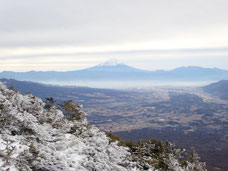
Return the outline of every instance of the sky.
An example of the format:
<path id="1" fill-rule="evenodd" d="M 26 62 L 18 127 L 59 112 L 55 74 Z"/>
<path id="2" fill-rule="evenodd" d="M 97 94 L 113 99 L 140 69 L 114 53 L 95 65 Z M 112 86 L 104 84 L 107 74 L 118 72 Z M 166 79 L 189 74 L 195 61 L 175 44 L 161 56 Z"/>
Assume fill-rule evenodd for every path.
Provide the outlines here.
<path id="1" fill-rule="evenodd" d="M 0 0 L 0 71 L 18 71 L 22 72 L 31 70 L 44 71 L 54 70 L 57 71 L 67 71 L 87 68 L 96 65 L 114 57 L 131 66 L 138 68 L 150 70 L 156 70 L 161 69 L 168 70 L 182 66 L 189 66 L 216 67 L 228 70 L 228 0 L 131 0 L 33 0 Z"/>

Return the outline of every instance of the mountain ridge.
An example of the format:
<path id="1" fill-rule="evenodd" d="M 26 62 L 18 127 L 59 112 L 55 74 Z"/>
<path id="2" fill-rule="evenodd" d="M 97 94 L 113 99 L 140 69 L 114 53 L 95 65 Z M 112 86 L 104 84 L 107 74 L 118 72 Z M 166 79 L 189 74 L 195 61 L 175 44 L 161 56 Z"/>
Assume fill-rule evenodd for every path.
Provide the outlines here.
<path id="1" fill-rule="evenodd" d="M 220 81 L 219 81 L 215 83 L 213 83 L 209 85 L 203 87 L 203 90 L 215 96 L 225 100 L 228 100 L 228 80 L 222 80 Z"/>

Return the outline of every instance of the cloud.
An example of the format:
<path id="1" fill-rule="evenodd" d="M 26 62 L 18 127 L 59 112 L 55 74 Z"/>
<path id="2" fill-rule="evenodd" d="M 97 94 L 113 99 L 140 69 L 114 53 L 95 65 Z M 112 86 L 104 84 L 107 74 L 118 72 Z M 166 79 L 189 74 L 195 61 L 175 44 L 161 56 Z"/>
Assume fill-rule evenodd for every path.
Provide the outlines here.
<path id="1" fill-rule="evenodd" d="M 0 33 L 1 38 L 0 43 L 3 46 L 21 46 L 62 45 L 68 44 L 81 45 L 100 45 L 130 42 L 156 42 L 161 41 L 163 42 L 182 38 L 187 40 L 193 38 L 192 44 L 196 43 L 197 40 L 203 42 L 199 45 L 203 46 L 205 37 L 211 37 L 213 34 L 213 41 L 217 38 L 216 43 L 222 46 L 225 45 L 227 36 L 221 40 L 221 35 L 226 36 L 222 33 L 225 33 L 228 27 L 228 14 L 227 10 L 228 2 L 224 0 L 194 0 L 190 1 L 186 0 L 155 0 L 145 0 L 137 1 L 127 0 L 123 1 L 119 0 L 99 0 L 95 1 L 87 0 L 70 0 L 66 1 L 58 0 L 41 0 L 37 1 L 23 0 L 17 1 L 9 0 L 7 1 L 1 0 L 0 15 L 0 20 L 1 24 Z M 207 42 L 209 38 L 205 40 Z"/>

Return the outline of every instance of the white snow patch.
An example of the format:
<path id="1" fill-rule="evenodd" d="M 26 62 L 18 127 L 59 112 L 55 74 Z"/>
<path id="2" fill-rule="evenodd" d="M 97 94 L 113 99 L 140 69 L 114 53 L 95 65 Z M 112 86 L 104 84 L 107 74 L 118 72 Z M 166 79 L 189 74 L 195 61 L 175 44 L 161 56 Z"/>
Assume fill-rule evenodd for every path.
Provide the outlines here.
<path id="1" fill-rule="evenodd" d="M 124 64 L 115 58 L 112 58 L 110 59 L 105 62 L 98 65 L 99 66 L 111 66 L 122 65 Z"/>

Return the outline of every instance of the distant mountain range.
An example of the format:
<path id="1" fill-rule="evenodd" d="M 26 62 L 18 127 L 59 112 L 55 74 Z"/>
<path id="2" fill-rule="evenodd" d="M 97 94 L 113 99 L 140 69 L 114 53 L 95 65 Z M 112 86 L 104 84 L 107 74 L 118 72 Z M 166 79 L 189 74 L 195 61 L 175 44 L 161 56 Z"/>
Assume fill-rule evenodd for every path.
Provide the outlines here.
<path id="1" fill-rule="evenodd" d="M 228 80 L 222 80 L 220 81 L 215 83 L 209 84 L 211 85 L 205 86 L 203 87 L 204 91 L 205 91 L 213 95 L 225 100 L 228 100 Z"/>
<path id="2" fill-rule="evenodd" d="M 91 81 L 167 81 L 212 81 L 210 82 L 228 79 L 228 70 L 224 70 L 216 68 L 205 68 L 194 66 L 184 67 L 180 67 L 173 70 L 169 71 L 162 70 L 152 71 L 137 69 L 120 62 L 115 59 L 111 59 L 103 63 L 87 69 L 72 71 L 63 72 L 51 71 L 45 71 L 47 72 L 39 71 L 19 72 L 5 71 L 0 73 L 0 78 L 14 79 L 18 80 L 54 83 L 63 82 Z"/>

